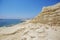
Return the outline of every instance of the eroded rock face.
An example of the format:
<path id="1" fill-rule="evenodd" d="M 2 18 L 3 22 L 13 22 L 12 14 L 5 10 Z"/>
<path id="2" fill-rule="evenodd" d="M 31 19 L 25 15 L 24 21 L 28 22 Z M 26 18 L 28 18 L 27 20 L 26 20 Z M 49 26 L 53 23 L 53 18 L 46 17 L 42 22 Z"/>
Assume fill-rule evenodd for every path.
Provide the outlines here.
<path id="1" fill-rule="evenodd" d="M 10 27 L 8 28 L 6 27 L 6 28 L 0 28 L 0 30 L 1 32 L 0 32 L 0 40 L 60 40 L 60 27 L 57 27 L 55 28 L 55 27 L 51 27 L 49 25 L 40 24 L 40 23 L 34 24 L 34 23 L 23 24 L 15 27 Z M 7 29 L 8 29 L 8 32 Z M 17 30 L 14 30 L 17 29 Z M 11 28 L 13 28 L 11 29 Z M 15 31 L 13 32 L 13 31 Z M 2 29 L 2 30 L 1 30 Z M 5 30 L 5 31 L 4 30 Z M 12 31 L 11 31 L 12 30 Z"/>
<path id="2" fill-rule="evenodd" d="M 33 23 L 37 23 L 48 24 L 52 26 L 60 26 L 60 3 L 58 3 L 58 4 L 46 7 L 43 8 L 41 13 L 39 15 L 38 13 L 38 17 L 37 15 L 34 19 L 31 19 L 33 20 L 29 22 Z"/>

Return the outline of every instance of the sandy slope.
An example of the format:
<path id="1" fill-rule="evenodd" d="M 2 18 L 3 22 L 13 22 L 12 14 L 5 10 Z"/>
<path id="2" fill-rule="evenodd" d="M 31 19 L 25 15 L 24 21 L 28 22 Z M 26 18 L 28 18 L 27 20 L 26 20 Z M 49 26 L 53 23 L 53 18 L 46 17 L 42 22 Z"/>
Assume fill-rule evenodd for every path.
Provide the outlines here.
<path id="1" fill-rule="evenodd" d="M 28 21 L 25 22 L 20 24 L 18 24 L 10 27 L 0 27 L 0 40 L 60 40 L 60 21 L 59 18 L 60 18 L 60 9 L 59 9 L 60 7 L 59 6 L 60 6 L 60 4 L 56 4 L 56 5 L 50 7 L 50 6 L 45 9 L 45 8 L 43 10 L 41 15 L 41 17 L 40 14 L 32 20 L 30 21 L 29 19 Z M 43 17 L 43 15 L 48 15 L 49 18 L 48 19 L 46 19 L 47 17 L 42 18 Z M 47 12 L 51 12 L 53 10 L 55 11 L 53 13 L 51 13 L 51 15 L 50 15 L 50 13 L 48 14 Z M 58 8 L 59 10 L 58 11 L 54 9 L 56 9 Z M 59 16 L 55 16 L 55 14 L 58 15 L 59 14 Z M 52 21 L 48 20 L 49 19 L 51 18 Z M 54 7 L 53 9 L 48 9 Z M 49 22 L 52 22 L 48 25 Z M 54 14 L 53 16 L 51 16 L 52 14 Z M 58 13 L 55 13 L 57 11 Z M 42 18 L 41 20 L 40 18 Z M 56 19 L 55 21 L 54 19 Z M 45 21 L 47 21 L 45 22 Z M 47 11 L 48 10 L 48 11 Z M 45 19 L 46 19 L 46 20 Z M 54 24 L 54 25 L 53 25 Z"/>

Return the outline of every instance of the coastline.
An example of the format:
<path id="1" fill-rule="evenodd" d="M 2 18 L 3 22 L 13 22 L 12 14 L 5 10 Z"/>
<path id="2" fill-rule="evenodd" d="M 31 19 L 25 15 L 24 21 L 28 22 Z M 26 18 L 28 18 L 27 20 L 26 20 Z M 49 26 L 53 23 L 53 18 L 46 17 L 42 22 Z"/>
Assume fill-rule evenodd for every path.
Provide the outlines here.
<path id="1" fill-rule="evenodd" d="M 53 9 L 53 10 L 55 10 L 55 11 L 52 11 L 53 13 L 52 14 L 49 14 L 47 15 L 47 12 L 50 12 L 51 13 L 50 10 L 52 10 L 52 9 L 49 9 L 49 7 L 48 7 L 45 9 L 46 10 L 46 12 L 45 11 L 43 11 L 44 13 L 41 13 L 47 15 L 49 17 L 46 21 L 45 21 L 45 16 L 44 19 L 42 18 L 42 20 L 40 18 L 43 17 L 43 15 L 39 16 L 40 14 L 36 17 L 36 19 L 35 18 L 33 20 L 26 20 L 25 22 L 10 27 L 0 27 L 0 40 L 60 40 L 60 26 L 58 26 L 59 25 L 60 21 L 58 21 L 60 17 L 60 15 L 59 15 L 59 17 L 58 17 L 58 14 L 60 14 L 60 11 L 59 11 L 60 9 L 57 10 L 55 10 L 56 8 L 60 8 L 59 6 L 60 6 L 60 4 L 59 5 L 57 3 L 58 7 L 55 8 L 55 9 Z M 49 25 L 48 22 L 51 22 L 50 24 L 54 23 L 53 24 L 57 24 L 57 26 L 56 25 Z M 53 20 L 53 21 L 49 21 L 49 18 L 52 16 L 52 19 L 51 20 Z M 57 16 L 54 15 L 52 16 L 52 14 L 56 14 Z M 52 7 L 54 7 L 53 5 Z M 47 10 L 48 8 L 49 10 Z M 56 20 L 54 20 L 55 18 Z M 41 22 L 43 22 L 42 24 Z M 57 22 L 55 23 L 55 22 Z M 57 12 L 57 13 L 56 12 Z M 58 13 L 59 12 L 59 13 Z M 46 23 L 45 22 L 46 22 Z M 44 23 L 45 23 L 45 24 Z"/>

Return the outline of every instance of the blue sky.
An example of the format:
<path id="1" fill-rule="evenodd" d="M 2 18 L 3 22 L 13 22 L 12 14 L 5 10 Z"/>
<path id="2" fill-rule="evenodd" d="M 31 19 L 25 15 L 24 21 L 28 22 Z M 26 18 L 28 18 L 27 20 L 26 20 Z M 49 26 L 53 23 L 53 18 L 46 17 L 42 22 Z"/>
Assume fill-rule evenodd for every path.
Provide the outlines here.
<path id="1" fill-rule="evenodd" d="M 43 6 L 47 6 L 56 4 L 56 3 L 60 2 L 60 0 L 0 0 L 0 18 L 8 19 L 15 18 L 13 19 L 18 18 L 32 18 L 39 14 L 40 13 Z"/>

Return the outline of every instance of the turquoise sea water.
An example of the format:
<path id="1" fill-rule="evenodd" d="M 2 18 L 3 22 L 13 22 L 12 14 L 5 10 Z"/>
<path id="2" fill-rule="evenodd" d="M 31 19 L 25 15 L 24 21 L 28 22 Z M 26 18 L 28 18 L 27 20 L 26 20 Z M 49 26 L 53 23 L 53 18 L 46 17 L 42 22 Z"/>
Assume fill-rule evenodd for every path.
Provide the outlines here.
<path id="1" fill-rule="evenodd" d="M 0 27 L 6 26 L 7 27 L 13 25 L 24 22 L 20 19 L 0 19 Z"/>

